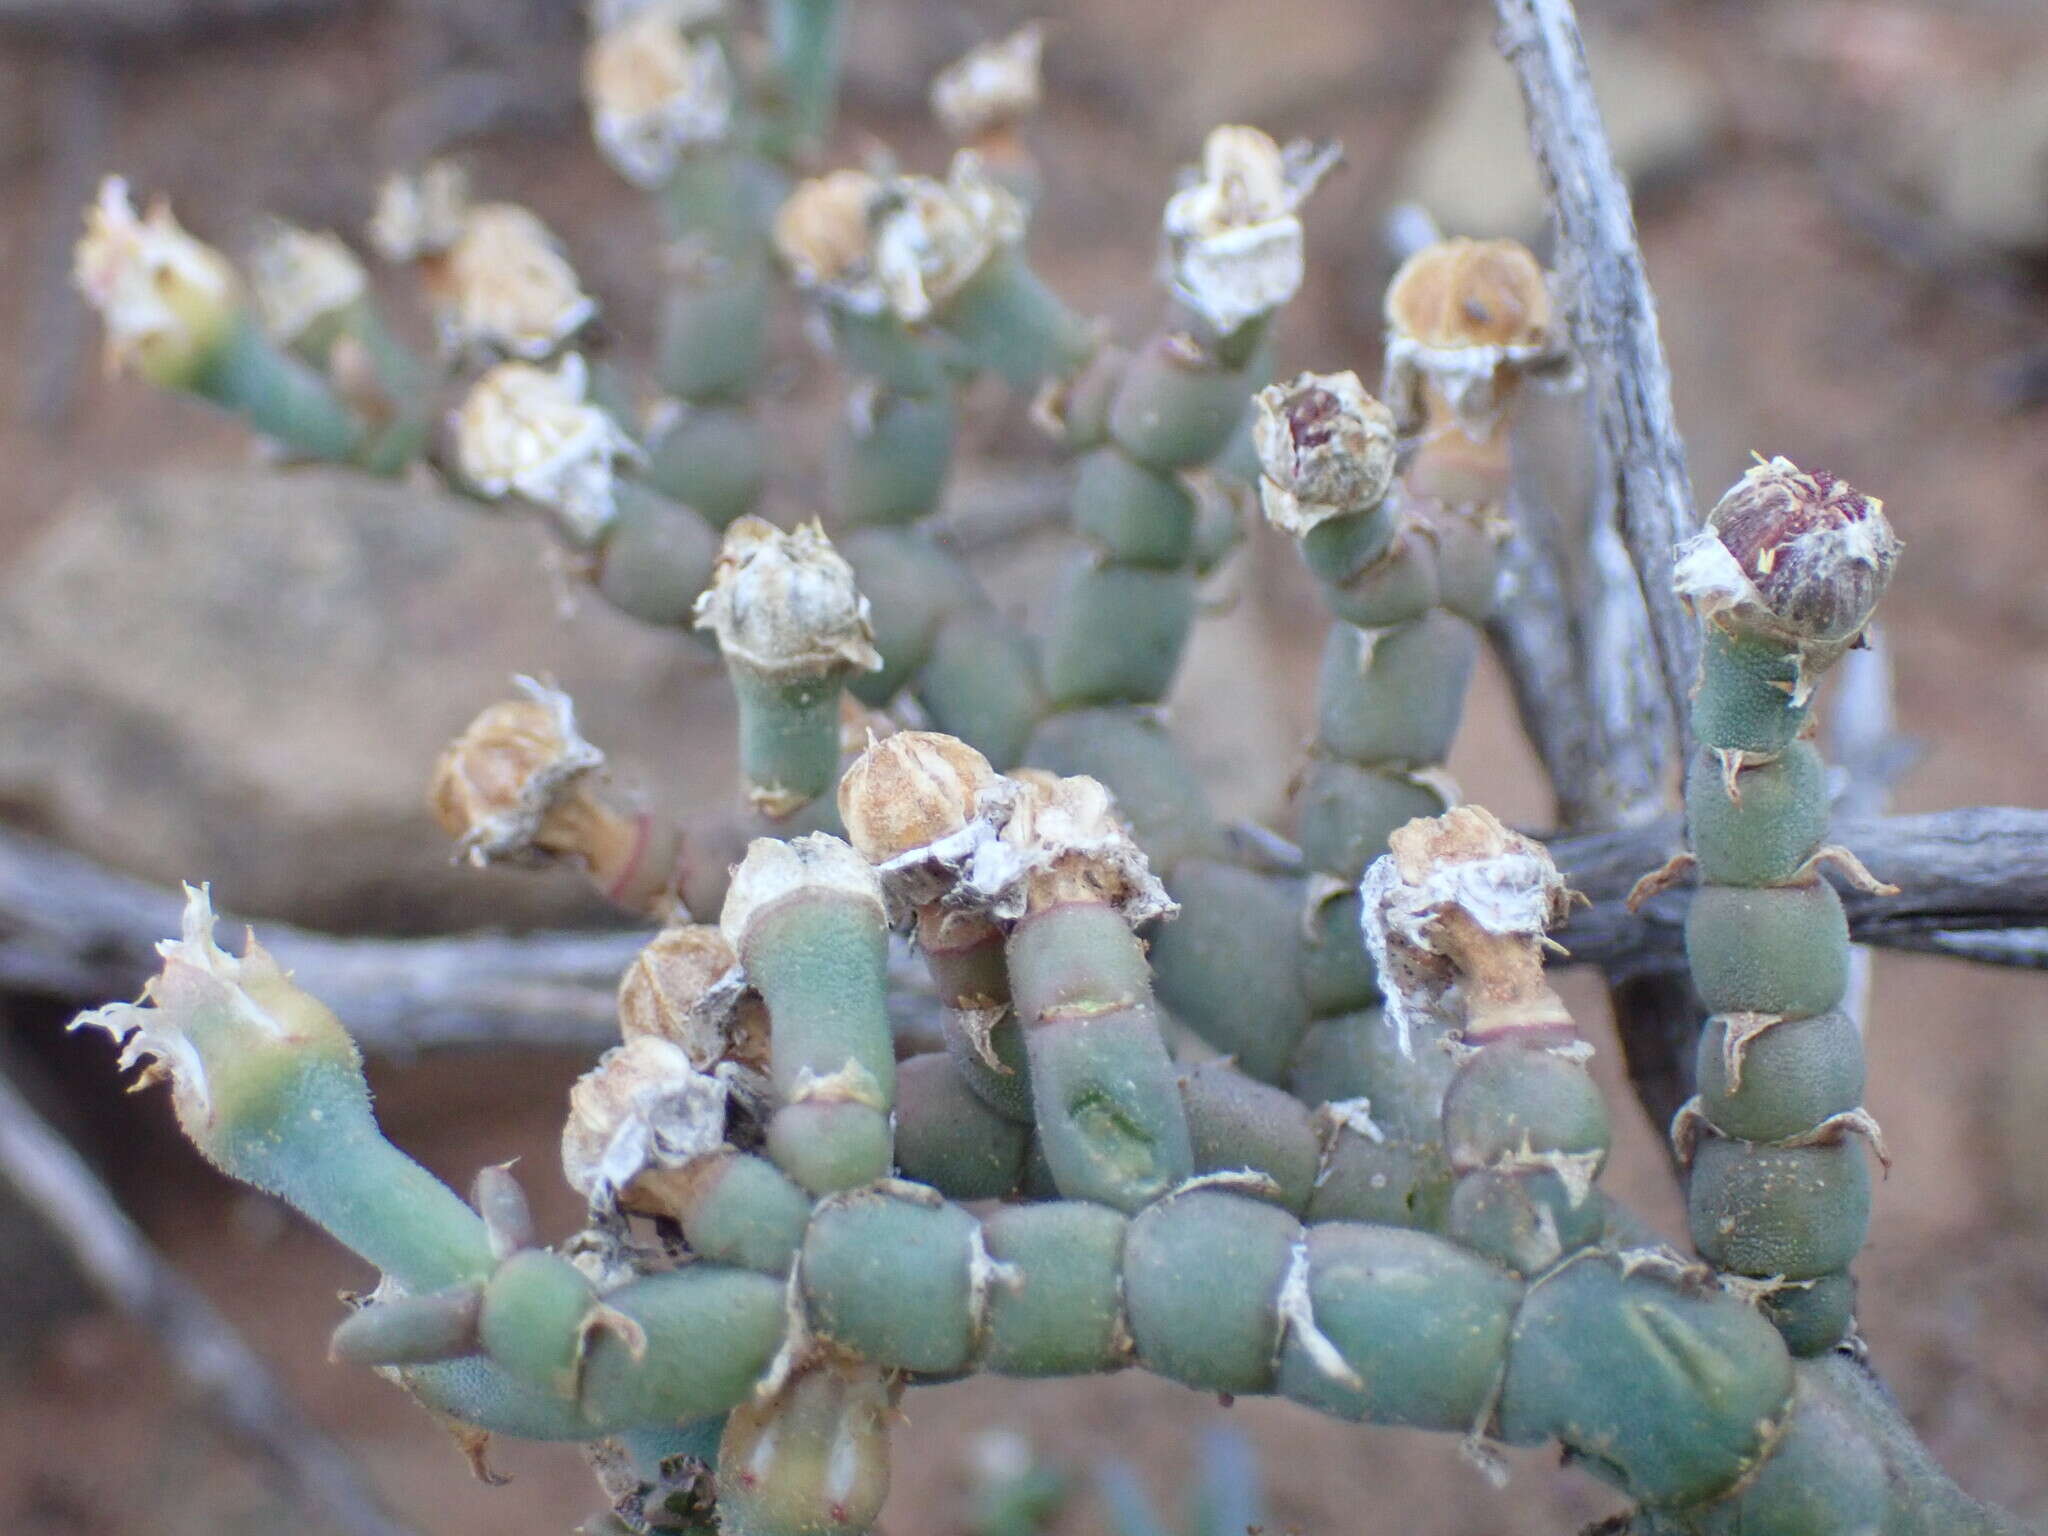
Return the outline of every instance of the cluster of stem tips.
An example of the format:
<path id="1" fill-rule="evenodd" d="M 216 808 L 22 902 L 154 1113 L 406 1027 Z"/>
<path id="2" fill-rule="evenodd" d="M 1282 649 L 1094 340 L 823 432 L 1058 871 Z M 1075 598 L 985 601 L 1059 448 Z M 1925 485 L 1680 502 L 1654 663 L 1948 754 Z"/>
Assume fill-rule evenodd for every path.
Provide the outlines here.
<path id="1" fill-rule="evenodd" d="M 656 813 L 583 734 L 566 692 L 530 678 L 468 725 L 433 771 L 432 810 L 469 862 L 569 866 L 656 930 L 619 985 L 620 1040 L 571 1089 L 560 1166 L 588 1207 L 582 1231 L 546 1245 L 508 1168 L 486 1168 L 464 1201 L 383 1138 L 347 1031 L 260 949 L 224 952 L 202 888 L 141 1002 L 83 1015 L 170 1085 L 182 1129 L 225 1173 L 288 1201 L 382 1273 L 333 1333 L 334 1359 L 373 1367 L 464 1433 L 585 1442 L 611 1508 L 597 1531 L 866 1532 L 880 1513 L 905 1390 L 978 1372 L 1034 1378 L 1139 1368 L 1207 1393 L 1275 1393 L 1337 1418 L 1453 1432 L 1494 1472 L 1493 1446 L 1553 1442 L 1628 1503 L 1611 1529 L 1685 1536 L 1879 1536 L 2012 1529 L 1946 1482 L 1854 1358 L 1848 1268 L 1869 1214 L 1860 1033 L 1843 1009 L 1848 929 L 1821 867 L 1862 868 L 1827 842 L 1824 774 L 1807 729 L 1812 685 L 1866 626 L 1898 548 L 1874 500 L 1777 459 L 1750 472 L 1675 557 L 1677 587 L 1707 630 L 1686 799 L 1694 851 L 1651 883 L 1698 872 L 1686 942 L 1707 1020 L 1695 1099 L 1678 1119 L 1696 1257 L 1679 1253 L 1601 1189 L 1610 1122 L 1583 1037 L 1544 972 L 1575 903 L 1545 847 L 1461 799 L 1444 768 L 1500 584 L 1512 431 L 1527 390 L 1575 377 L 1546 272 L 1514 241 L 1447 239 L 1414 254 L 1389 285 L 1381 400 L 1346 370 L 1272 380 L 1274 319 L 1304 279 L 1304 205 L 1337 152 L 1221 126 L 1163 206 L 1163 317 L 1134 347 L 1072 311 L 1028 261 L 1040 32 L 990 42 L 939 79 L 932 102 L 958 151 L 942 177 L 881 163 L 826 169 L 843 18 L 833 0 L 768 0 L 766 49 L 750 47 L 720 0 L 597 4 L 585 80 L 598 148 L 668 223 L 652 392 L 584 347 L 597 305 L 542 222 L 433 165 L 390 181 L 371 229 L 379 254 L 414 268 L 435 326 L 433 360 L 396 339 L 356 258 L 333 236 L 274 229 L 249 277 L 111 180 L 90 214 L 77 274 L 106 319 L 109 362 L 235 411 L 293 456 L 387 475 L 424 465 L 460 494 L 540 508 L 596 594 L 634 618 L 716 645 L 739 705 L 738 794 L 684 820 Z M 1227 509 L 1255 501 L 1312 572 L 1331 619 L 1292 814 L 1299 860 L 1254 859 L 1213 813 L 1163 718 L 1206 574 L 1243 534 Z M 986 373 L 1010 386 L 1069 462 L 1075 556 L 1034 635 L 996 605 L 939 532 L 965 384 Z M 816 506 L 783 518 L 782 464 L 757 413 L 776 292 L 790 289 L 845 380 Z M 892 945 L 922 960 L 941 1046 L 892 1022 Z"/>

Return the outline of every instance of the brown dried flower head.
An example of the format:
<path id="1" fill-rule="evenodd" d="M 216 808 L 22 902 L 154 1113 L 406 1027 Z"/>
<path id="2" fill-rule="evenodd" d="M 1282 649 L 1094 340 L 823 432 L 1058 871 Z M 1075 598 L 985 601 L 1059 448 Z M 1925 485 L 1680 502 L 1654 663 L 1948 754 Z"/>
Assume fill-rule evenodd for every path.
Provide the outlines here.
<path id="1" fill-rule="evenodd" d="M 423 282 L 434 304 L 444 340 L 452 352 L 469 355 L 503 355 L 530 360 L 545 358 L 581 329 L 596 314 L 596 301 L 584 292 L 557 239 L 533 213 L 512 203 L 474 205 L 463 213 L 460 234 L 444 253 L 423 267 Z"/>
<path id="2" fill-rule="evenodd" d="M 1044 37 L 1042 24 L 1033 21 L 1004 37 L 973 48 L 934 77 L 929 93 L 932 110 L 944 131 L 953 139 L 964 141 L 1016 125 L 1039 109 L 1041 98 L 1041 61 Z"/>
<path id="3" fill-rule="evenodd" d="M 1025 911 L 1067 902 L 1099 902 L 1116 906 L 1133 928 L 1155 917 L 1172 915 L 1177 910 L 1116 812 L 1114 798 L 1102 783 L 1086 775 L 1058 777 L 1033 769 L 1012 777 L 1018 789 L 1000 836 L 1000 851 L 1014 863 L 1008 900 L 1000 904 L 997 915 L 1013 915 L 1018 895 Z"/>
<path id="4" fill-rule="evenodd" d="M 1291 384 L 1268 386 L 1257 395 L 1253 437 L 1261 464 L 1260 496 L 1269 523 L 1299 538 L 1326 519 L 1369 512 L 1383 501 L 1394 477 L 1397 445 L 1392 412 L 1365 391 L 1354 372 L 1327 375 L 1302 373 Z"/>
<path id="5" fill-rule="evenodd" d="M 1680 594 L 1701 619 L 1735 634 L 1771 641 L 1799 653 L 1806 680 L 1814 679 L 1859 638 L 1887 586 L 1901 547 L 1878 501 L 1824 471 L 1804 471 L 1781 456 L 1754 464 L 1709 513 L 1706 530 L 1679 545 L 1674 579 Z"/>
<path id="6" fill-rule="evenodd" d="M 1542 956 L 1548 929 L 1564 919 L 1572 897 L 1544 845 L 1510 830 L 1480 806 L 1459 806 L 1437 817 L 1412 820 L 1389 837 L 1389 851 L 1369 868 L 1361 884 L 1363 934 L 1387 987 L 1386 1012 L 1407 1051 L 1412 1024 L 1419 1016 L 1443 1010 L 1455 985 L 1467 1039 L 1510 1030 L 1570 1030 L 1570 1018 L 1543 977 Z"/>
<path id="7" fill-rule="evenodd" d="M 1545 273 L 1527 248 L 1510 239 L 1475 240 L 1459 237 L 1438 242 L 1410 256 L 1390 284 L 1383 304 L 1388 329 L 1387 396 L 1404 431 L 1417 428 L 1425 408 L 1424 385 L 1431 385 L 1443 396 L 1459 426 L 1476 439 L 1491 434 L 1522 375 L 1530 371 L 1555 372 L 1564 357 Z"/>
<path id="8" fill-rule="evenodd" d="M 800 182 L 778 211 L 772 232 L 776 250 L 796 284 L 860 314 L 880 313 L 887 301 L 875 264 L 874 223 L 884 190 L 881 180 L 861 170 L 844 169 Z"/>
<path id="9" fill-rule="evenodd" d="M 682 1047 L 700 1070 L 709 1071 L 724 1051 L 722 1034 L 700 1006 L 718 981 L 734 968 L 738 960 L 718 927 L 706 924 L 678 924 L 664 929 L 639 952 L 620 980 L 617 1003 L 621 1034 L 627 1041 L 642 1035 L 664 1038 Z"/>
<path id="10" fill-rule="evenodd" d="M 645 6 L 611 26 L 596 30 L 584 56 L 583 87 L 598 148 L 618 172 L 635 185 L 650 190 L 666 182 L 686 152 L 725 142 L 731 131 L 739 88 L 718 38 L 685 36 L 691 7 L 668 1 Z"/>
<path id="11" fill-rule="evenodd" d="M 469 862 L 480 865 L 501 861 L 543 861 L 561 851 L 548 833 L 548 819 L 564 807 L 582 780 L 603 766 L 604 754 L 579 735 L 569 695 L 523 676 L 516 681 L 524 696 L 487 707 L 442 753 L 431 781 L 430 802 L 437 820 Z"/>
<path id="12" fill-rule="evenodd" d="M 415 173 L 397 173 L 386 178 L 379 188 L 376 206 L 367 230 L 372 248 L 387 261 L 406 262 L 443 254 L 460 239 L 471 203 L 468 175 L 458 163 L 437 159 Z"/>
<path id="13" fill-rule="evenodd" d="M 695 627 L 714 630 L 725 657 L 769 676 L 794 677 L 877 670 L 883 662 L 874 647 L 869 604 L 856 587 L 853 572 L 815 520 L 787 533 L 759 517 L 745 516 L 728 526 L 710 587 L 697 599 Z"/>
<path id="14" fill-rule="evenodd" d="M 923 324 L 960 292 L 999 251 L 1022 240 L 1025 224 L 1024 210 L 1016 197 L 989 176 L 979 155 L 965 149 L 955 154 L 944 182 L 917 176 L 895 177 L 886 188 L 890 207 L 877 220 L 874 243 L 876 274 L 892 310 L 907 324 Z"/>
<path id="15" fill-rule="evenodd" d="M 481 375 L 455 412 L 452 424 L 457 463 L 471 487 L 493 499 L 514 493 L 554 513 L 568 537 L 580 546 L 594 543 L 614 518 L 617 461 L 641 457 L 642 450 L 607 412 L 587 400 L 588 369 L 581 355 L 568 352 L 550 370 L 525 363 L 503 362 Z"/>
<path id="16" fill-rule="evenodd" d="M 838 788 L 838 804 L 850 843 L 873 864 L 881 864 L 961 830 L 975 814 L 981 795 L 999 777 L 983 754 L 956 738 L 936 732 L 904 731 L 872 744 L 847 768 Z"/>

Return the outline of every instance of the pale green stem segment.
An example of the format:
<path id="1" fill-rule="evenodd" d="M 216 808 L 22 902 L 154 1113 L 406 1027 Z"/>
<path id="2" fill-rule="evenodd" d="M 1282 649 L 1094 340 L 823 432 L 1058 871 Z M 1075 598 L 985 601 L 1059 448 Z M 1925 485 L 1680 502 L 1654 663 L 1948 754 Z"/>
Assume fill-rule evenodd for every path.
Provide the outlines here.
<path id="1" fill-rule="evenodd" d="M 767 1004 L 771 1020 L 771 1072 L 779 1106 L 768 1124 L 768 1153 L 784 1171 L 815 1196 L 887 1178 L 892 1166 L 891 1114 L 895 1100 L 896 1069 L 887 1011 L 887 941 L 884 914 L 877 902 L 812 888 L 780 899 L 750 919 L 741 952 L 748 978 Z"/>
<path id="2" fill-rule="evenodd" d="M 330 384 L 299 357 L 279 346 L 265 333 L 252 312 L 238 312 L 221 343 L 191 385 L 195 393 L 245 418 L 253 429 L 300 457 L 337 462 L 354 462 L 365 447 L 366 429 L 361 420 L 344 404 Z"/>
<path id="3" fill-rule="evenodd" d="M 778 110 L 764 125 L 764 147 L 779 160 L 804 162 L 819 153 L 830 139 L 836 118 L 846 19 L 844 0 L 767 0 L 765 22 L 779 90 Z"/>
<path id="4" fill-rule="evenodd" d="M 1681 1113 L 1674 1132 L 1690 1163 L 1689 1216 L 1694 1245 L 1711 1263 L 1764 1285 L 1763 1305 L 1798 1355 L 1824 1354 L 1853 1327 L 1855 1290 L 1849 1267 L 1867 1232 L 1872 1199 L 1868 1160 L 1857 1134 L 1876 1131 L 1864 1110 L 1865 1066 L 1861 1031 L 1843 1008 L 1851 945 L 1840 899 L 1816 870 L 1826 839 L 1829 800 L 1825 764 L 1802 733 L 1809 710 L 1788 691 L 1798 663 L 1791 651 L 1709 628 L 1692 720 L 1700 746 L 1687 780 L 1688 819 L 1702 883 L 1687 918 L 1687 947 L 1696 989 L 1712 1015 L 1701 1035 L 1696 1076 L 1700 1094 Z"/>

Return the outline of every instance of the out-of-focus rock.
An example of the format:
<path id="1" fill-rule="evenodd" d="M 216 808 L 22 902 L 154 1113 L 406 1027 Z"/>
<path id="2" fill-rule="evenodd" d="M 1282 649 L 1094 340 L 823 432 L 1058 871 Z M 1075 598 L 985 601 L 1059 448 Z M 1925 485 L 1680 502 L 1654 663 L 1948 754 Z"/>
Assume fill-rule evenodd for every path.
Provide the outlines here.
<path id="1" fill-rule="evenodd" d="M 683 634 L 640 627 L 588 597 L 562 616 L 562 583 L 545 568 L 546 537 L 534 520 L 495 514 L 434 494 L 337 472 L 171 474 L 83 492 L 0 579 L 0 812 L 111 864 L 154 880 L 214 880 L 223 907 L 338 928 L 417 930 L 590 916 L 592 903 L 576 876 L 457 869 L 424 804 L 424 784 L 441 745 L 522 672 L 549 675 L 576 698 L 582 727 L 625 770 L 658 769 L 661 801 L 704 804 L 732 790 L 729 712 L 715 657 Z"/>
<path id="2" fill-rule="evenodd" d="M 1453 54 L 1434 102 L 1412 140 L 1397 181 L 1400 197 L 1421 203 L 1450 234 L 1534 236 L 1542 231 L 1545 207 L 1517 81 L 1495 48 L 1490 27 L 1480 28 Z M 1723 109 L 1706 77 L 1674 56 L 1634 37 L 1588 27 L 1584 33 L 1589 67 L 1616 162 L 1631 181 L 1675 168 L 1702 154 L 1719 126 Z"/>
<path id="3" fill-rule="evenodd" d="M 1999 88 L 1975 98 L 1968 110 L 1955 111 L 1927 164 L 1926 194 L 1943 220 L 1972 243 L 2018 254 L 2048 252 L 2048 56 L 2007 79 Z"/>

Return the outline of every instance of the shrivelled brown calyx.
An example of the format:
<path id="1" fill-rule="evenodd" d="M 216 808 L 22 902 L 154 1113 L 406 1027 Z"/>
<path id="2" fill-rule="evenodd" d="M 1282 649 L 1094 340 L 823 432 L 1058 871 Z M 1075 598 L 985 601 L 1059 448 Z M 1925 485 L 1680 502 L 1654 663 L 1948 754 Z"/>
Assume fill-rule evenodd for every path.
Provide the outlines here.
<path id="1" fill-rule="evenodd" d="M 682 1047 L 699 1071 L 711 1072 L 722 1059 L 763 1071 L 767 1064 L 767 1021 L 757 999 L 744 988 L 735 953 L 718 927 L 707 924 L 677 924 L 661 930 L 642 950 L 622 976 L 618 992 L 618 1016 L 622 1036 L 629 1041 L 642 1035 L 665 1039 Z"/>
<path id="2" fill-rule="evenodd" d="M 1404 431 L 1416 430 L 1427 413 L 1426 387 L 1434 387 L 1463 431 L 1476 439 L 1490 435 L 1519 380 L 1530 373 L 1558 373 L 1567 361 L 1544 271 L 1526 247 L 1510 239 L 1471 240 L 1462 237 L 1436 242 L 1408 258 L 1389 285 L 1383 306 L 1388 329 L 1386 397 Z"/>
<path id="3" fill-rule="evenodd" d="M 1363 936 L 1386 984 L 1386 1013 L 1407 1048 L 1411 1024 L 1422 1015 L 1462 1003 L 1462 1026 L 1468 1040 L 1515 1030 L 1570 1031 L 1570 1017 L 1542 974 L 1546 930 L 1564 919 L 1572 897 L 1545 847 L 1509 829 L 1480 806 L 1459 806 L 1438 817 L 1414 819 L 1390 836 L 1389 851 L 1369 868 L 1361 885 Z"/>
<path id="4" fill-rule="evenodd" d="M 849 841 L 870 863 L 879 864 L 958 832 L 975 816 L 982 793 L 999 778 L 985 756 L 962 740 L 936 732 L 904 731 L 873 743 L 847 768 L 838 788 L 838 803 Z"/>
<path id="5" fill-rule="evenodd" d="M 574 851 L 577 790 L 605 761 L 603 753 L 580 735 L 569 695 L 527 677 L 516 679 L 524 697 L 495 704 L 483 711 L 442 753 L 431 781 L 430 804 L 441 827 L 456 840 L 462 856 L 477 866 L 500 861 L 545 862 L 548 857 Z"/>
<path id="6" fill-rule="evenodd" d="M 1782 455 L 1753 465 L 1708 514 L 1706 530 L 1679 545 L 1674 580 L 1679 594 L 1701 619 L 1734 635 L 1774 642 L 1799 653 L 1804 676 L 1816 677 L 1860 637 L 1888 583 L 1901 546 L 1884 515 L 1881 502 L 1825 471 L 1803 471 Z"/>
<path id="7" fill-rule="evenodd" d="M 874 647 L 868 600 L 857 590 L 852 570 L 815 521 L 786 533 L 761 518 L 746 515 L 727 528 L 711 585 L 697 600 L 695 627 L 713 630 L 727 659 L 770 677 L 821 676 L 836 672 L 877 669 L 883 664 Z"/>
<path id="8" fill-rule="evenodd" d="M 1396 437 L 1392 413 L 1364 390 L 1354 372 L 1325 375 L 1303 373 L 1290 383 L 1267 386 L 1255 398 L 1254 438 L 1261 465 L 1260 495 L 1269 523 L 1298 537 L 1329 518 L 1364 513 L 1380 504 L 1392 483 L 1396 459 Z"/>
<path id="9" fill-rule="evenodd" d="M 1060 777 L 1026 769 L 1013 777 L 1018 790 L 999 839 L 1000 857 L 988 861 L 1004 874 L 994 915 L 1011 916 L 1067 901 L 1104 902 L 1117 908 L 1134 928 L 1155 917 L 1172 916 L 1178 911 L 1116 813 L 1113 797 L 1102 783 L 1086 775 Z"/>
<path id="10" fill-rule="evenodd" d="M 879 314 L 888 302 L 877 269 L 874 247 L 874 225 L 883 205 L 884 185 L 877 177 L 856 169 L 842 169 L 798 183 L 776 214 L 772 231 L 775 250 L 798 286 L 861 314 Z"/>

